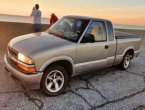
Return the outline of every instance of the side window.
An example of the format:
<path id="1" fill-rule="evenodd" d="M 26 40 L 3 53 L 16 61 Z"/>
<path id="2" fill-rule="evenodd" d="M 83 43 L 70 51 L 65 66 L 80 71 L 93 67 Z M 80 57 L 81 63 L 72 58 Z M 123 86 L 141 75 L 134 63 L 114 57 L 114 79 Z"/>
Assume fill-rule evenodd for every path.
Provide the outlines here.
<path id="1" fill-rule="evenodd" d="M 107 21 L 107 23 L 106 21 L 108 33 L 109 41 L 113 41 L 114 39 L 113 27 L 111 22 Z"/>
<path id="2" fill-rule="evenodd" d="M 93 21 L 87 31 L 86 34 L 90 34 L 93 35 L 96 42 L 102 42 L 107 40 L 107 36 L 106 32 L 105 23 L 100 21 Z"/>

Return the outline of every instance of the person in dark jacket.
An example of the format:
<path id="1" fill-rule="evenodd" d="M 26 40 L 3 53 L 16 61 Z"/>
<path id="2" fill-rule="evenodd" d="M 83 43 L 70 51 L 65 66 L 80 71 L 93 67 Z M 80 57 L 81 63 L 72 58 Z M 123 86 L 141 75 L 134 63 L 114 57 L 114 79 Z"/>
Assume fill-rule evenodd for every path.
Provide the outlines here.
<path id="1" fill-rule="evenodd" d="M 58 22 L 58 20 L 57 16 L 53 13 L 51 15 L 50 22 L 50 26 L 52 26 L 57 20 Z"/>

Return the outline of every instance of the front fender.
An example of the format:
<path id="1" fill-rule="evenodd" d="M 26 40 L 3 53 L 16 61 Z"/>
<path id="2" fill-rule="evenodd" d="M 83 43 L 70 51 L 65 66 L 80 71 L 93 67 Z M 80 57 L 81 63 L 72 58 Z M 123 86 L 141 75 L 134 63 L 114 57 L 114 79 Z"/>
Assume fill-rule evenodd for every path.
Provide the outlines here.
<path id="1" fill-rule="evenodd" d="M 68 56 L 58 56 L 60 57 L 56 57 L 51 59 L 47 61 L 40 67 L 39 71 L 44 71 L 47 66 L 57 61 L 64 60 L 69 61 L 71 63 L 73 70 L 74 68 L 74 63 L 72 58 Z"/>

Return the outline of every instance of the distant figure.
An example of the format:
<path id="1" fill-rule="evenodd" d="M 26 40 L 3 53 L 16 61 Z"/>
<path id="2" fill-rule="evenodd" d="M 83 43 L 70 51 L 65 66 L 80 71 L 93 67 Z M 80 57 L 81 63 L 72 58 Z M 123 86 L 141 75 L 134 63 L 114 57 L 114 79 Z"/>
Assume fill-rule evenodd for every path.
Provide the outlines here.
<path id="1" fill-rule="evenodd" d="M 50 21 L 50 26 L 52 26 L 57 20 L 58 22 L 58 20 L 57 16 L 53 13 L 49 16 L 51 16 Z"/>
<path id="2" fill-rule="evenodd" d="M 41 30 L 41 11 L 39 9 L 39 5 L 37 4 L 36 3 L 35 7 L 33 7 L 31 15 L 33 18 L 33 24 L 34 22 L 33 26 L 34 32 L 40 32 Z"/>

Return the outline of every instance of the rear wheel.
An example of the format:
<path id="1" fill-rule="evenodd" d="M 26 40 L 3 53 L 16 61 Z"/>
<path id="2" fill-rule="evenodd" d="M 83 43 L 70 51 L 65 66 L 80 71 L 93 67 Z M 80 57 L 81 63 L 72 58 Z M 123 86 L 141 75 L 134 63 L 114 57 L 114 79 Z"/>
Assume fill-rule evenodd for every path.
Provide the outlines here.
<path id="1" fill-rule="evenodd" d="M 53 65 L 49 67 L 45 72 L 42 78 L 41 85 L 42 92 L 46 94 L 47 95 L 54 96 L 58 95 L 62 93 L 66 87 L 68 82 L 68 75 L 65 69 L 64 68 L 64 67 L 57 65 Z"/>
<path id="2" fill-rule="evenodd" d="M 131 59 L 131 55 L 128 51 L 128 53 L 126 53 L 120 65 L 120 68 L 123 70 L 129 69 L 128 68 L 130 64 Z"/>

